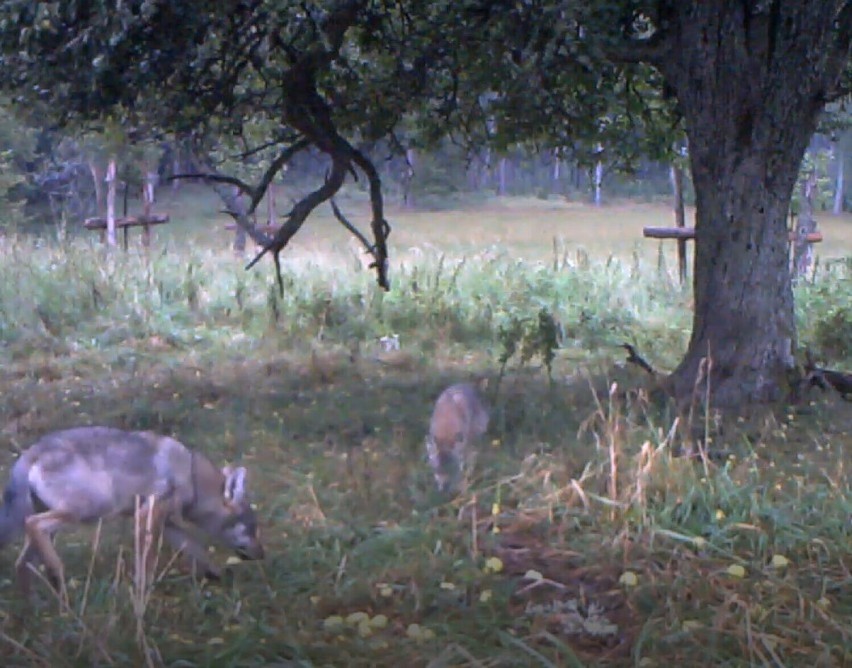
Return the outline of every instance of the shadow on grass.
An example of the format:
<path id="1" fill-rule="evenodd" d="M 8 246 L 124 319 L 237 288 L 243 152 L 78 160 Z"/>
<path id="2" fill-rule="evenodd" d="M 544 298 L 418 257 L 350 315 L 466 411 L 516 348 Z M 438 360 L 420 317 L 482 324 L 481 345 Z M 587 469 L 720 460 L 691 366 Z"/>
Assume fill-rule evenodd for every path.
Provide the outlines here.
<path id="1" fill-rule="evenodd" d="M 248 467 L 269 556 L 263 564 L 234 565 L 234 579 L 214 585 L 167 573 L 148 603 L 145 629 L 150 665 L 297 665 L 546 665 L 623 665 L 700 658 L 701 663 L 778 658 L 831 666 L 849 658 L 849 518 L 848 438 L 852 417 L 844 404 L 817 404 L 804 413 L 732 429 L 715 437 L 727 457 L 703 462 L 674 457 L 669 418 L 640 399 L 606 393 L 615 378 L 626 389 L 640 379 L 622 368 L 592 378 L 558 372 L 552 385 L 541 371 L 512 369 L 503 382 L 469 491 L 456 499 L 435 494 L 422 448 L 430 407 L 442 388 L 485 368 L 485 355 L 435 366 L 420 359 L 355 357 L 343 347 L 315 347 L 310 355 L 257 350 L 252 358 L 183 357 L 180 351 L 164 351 L 130 370 L 77 364 L 5 379 L 12 390 L 4 396 L 3 446 L 15 451 L 49 430 L 90 422 L 170 433 L 219 462 L 239 460 Z M 58 613 L 42 591 L 37 626 L 10 613 L 0 621 L 2 652 L 15 666 L 24 661 L 101 665 L 143 662 L 125 578 L 118 574 L 130 531 L 121 521 L 105 529 L 88 578 L 92 530 L 84 529 L 58 538 L 68 573 L 72 615 Z M 0 588 L 3 610 L 19 611 L 9 579 Z M 10 567 L 14 554 L 10 548 L 1 557 Z"/>

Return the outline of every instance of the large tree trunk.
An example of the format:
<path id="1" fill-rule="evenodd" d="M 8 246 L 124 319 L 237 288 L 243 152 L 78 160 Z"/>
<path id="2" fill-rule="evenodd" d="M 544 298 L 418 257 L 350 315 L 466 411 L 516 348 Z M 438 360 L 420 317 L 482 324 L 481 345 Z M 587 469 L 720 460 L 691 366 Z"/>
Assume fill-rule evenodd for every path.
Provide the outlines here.
<path id="1" fill-rule="evenodd" d="M 719 407 L 734 407 L 746 403 L 773 401 L 782 398 L 788 387 L 788 372 L 795 367 L 794 355 L 796 340 L 793 299 L 790 281 L 786 216 L 790 199 L 790 187 L 764 188 L 759 186 L 765 175 L 760 156 L 744 147 L 739 154 L 741 164 L 732 168 L 730 177 L 720 179 L 716 171 L 701 165 L 701 151 L 693 144 L 693 174 L 697 203 L 695 263 L 693 282 L 695 307 L 692 334 L 686 355 L 672 377 L 678 397 L 690 396 L 698 376 L 702 358 L 709 359 L 712 404 Z M 787 167 L 786 183 L 795 181 L 797 163 Z"/>
<path id="2" fill-rule="evenodd" d="M 830 29 L 842 2 L 778 3 L 751 9 L 748 4 L 696 0 L 671 3 L 664 54 L 655 61 L 675 92 L 686 123 L 697 209 L 696 221 L 693 330 L 686 355 L 669 380 L 680 399 L 690 398 L 704 367 L 702 360 L 709 360 L 709 383 L 702 379 L 701 390 L 710 387 L 712 406 L 724 409 L 786 398 L 795 364 L 796 330 L 789 267 L 787 214 L 801 159 L 816 125 L 817 117 L 836 84 L 848 53 L 848 40 L 836 43 Z M 848 11 L 840 20 L 849 24 Z"/>

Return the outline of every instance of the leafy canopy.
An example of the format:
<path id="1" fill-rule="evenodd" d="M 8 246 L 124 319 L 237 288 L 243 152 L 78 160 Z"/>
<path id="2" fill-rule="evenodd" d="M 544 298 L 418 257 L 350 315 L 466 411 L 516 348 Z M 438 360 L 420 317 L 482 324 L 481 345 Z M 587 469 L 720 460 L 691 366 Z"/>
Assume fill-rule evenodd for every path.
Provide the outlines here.
<path id="1" fill-rule="evenodd" d="M 100 128 L 106 119 L 122 123 L 129 137 L 171 136 L 190 140 L 199 156 L 210 158 L 229 145 L 237 157 L 266 156 L 267 168 L 254 186 L 217 172 L 214 159 L 203 160 L 212 179 L 238 186 L 256 207 L 267 185 L 297 152 L 311 148 L 326 154 L 330 162 L 327 180 L 298 203 L 274 240 L 252 232 L 276 256 L 316 206 L 332 197 L 349 174 L 362 174 L 371 183 L 373 241 L 366 246 L 373 253 L 380 283 L 386 286 L 386 234 L 380 183 L 369 153 L 379 141 L 400 152 L 409 146 L 429 146 L 449 135 L 472 152 L 488 145 L 502 151 L 520 143 L 571 154 L 589 164 L 598 161 L 629 168 L 640 154 L 665 155 L 680 136 L 675 114 L 656 71 L 642 63 L 612 64 L 606 46 L 643 26 L 640 4 L 614 1 L 592 8 L 584 2 L 466 0 L 429 2 L 374 0 L 241 0 L 166 2 L 151 0 L 80 0 L 36 3 L 10 0 L 0 3 L 0 41 L 3 63 L 0 81 L 30 115 L 47 123 L 74 128 Z M 238 222 L 249 228 L 248 218 L 232 210 Z"/>

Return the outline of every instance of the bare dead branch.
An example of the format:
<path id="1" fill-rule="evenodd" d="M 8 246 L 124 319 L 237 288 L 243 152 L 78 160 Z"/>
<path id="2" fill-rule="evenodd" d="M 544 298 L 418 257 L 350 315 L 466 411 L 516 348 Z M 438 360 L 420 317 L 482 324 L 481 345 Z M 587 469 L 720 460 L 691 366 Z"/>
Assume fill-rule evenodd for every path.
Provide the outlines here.
<path id="1" fill-rule="evenodd" d="M 269 167 L 263 175 L 258 185 L 254 190 L 248 213 L 250 215 L 254 212 L 274 178 L 293 157 L 297 153 L 311 145 L 309 140 L 302 138 L 284 150 L 273 160 Z"/>
<path id="2" fill-rule="evenodd" d="M 358 150 L 350 146 L 352 159 L 367 176 L 370 186 L 370 197 L 373 217 L 371 223 L 374 240 L 372 254 L 374 259 L 369 268 L 376 268 L 378 285 L 386 290 L 391 289 L 387 275 L 388 265 L 387 239 L 391 230 L 389 223 L 384 218 L 381 182 L 378 172 L 370 160 Z"/>
<path id="3" fill-rule="evenodd" d="M 258 229 L 250 218 L 246 206 L 245 199 L 237 192 L 220 184 L 221 185 L 214 185 L 214 189 L 225 204 L 227 208 L 225 212 L 231 216 L 239 227 L 244 230 L 253 241 L 258 244 L 263 246 L 271 242 L 271 238 Z"/>
<path id="4" fill-rule="evenodd" d="M 255 243 L 264 246 L 270 243 L 271 239 L 261 231 L 256 228 L 253 222 L 249 218 L 251 211 L 247 210 L 240 196 L 244 194 L 253 198 L 255 191 L 249 184 L 236 177 L 221 174 L 211 171 L 180 174 L 171 176 L 166 180 L 172 180 L 186 178 L 200 178 L 211 183 L 222 201 L 227 207 L 226 211 L 240 228 L 244 230 Z M 232 185 L 238 189 L 238 194 L 222 185 Z"/>
<path id="5" fill-rule="evenodd" d="M 252 156 L 260 152 L 273 147 L 278 146 L 286 142 L 296 141 L 294 137 L 285 137 L 279 136 L 254 147 L 248 148 L 242 152 L 231 156 L 231 159 L 243 160 Z"/>
<path id="6" fill-rule="evenodd" d="M 815 368 L 806 378 L 807 385 L 811 387 L 816 386 L 823 390 L 833 389 L 838 392 L 843 399 L 847 401 L 852 401 L 852 374 L 821 368 Z"/>
<path id="7" fill-rule="evenodd" d="M 389 162 L 396 155 L 401 155 L 406 157 L 406 164 L 410 169 L 412 166 L 407 157 L 407 151 L 402 142 L 394 131 L 392 129 L 388 134 L 388 140 L 390 151 L 386 158 Z"/>
<path id="8" fill-rule="evenodd" d="M 171 181 L 181 179 L 197 178 L 209 181 L 234 185 L 247 195 L 253 196 L 254 190 L 250 185 L 238 178 L 232 176 L 209 172 L 196 172 L 194 173 L 186 173 L 173 175 L 166 178 L 166 181 Z"/>
<path id="9" fill-rule="evenodd" d="M 312 211 L 320 204 L 330 199 L 342 186 L 349 168 L 349 162 L 340 156 L 334 155 L 332 159 L 332 169 L 323 185 L 300 200 L 287 215 L 286 220 L 273 239 L 264 244 L 263 248 L 246 267 L 248 271 L 268 252 L 272 252 L 276 268 L 276 277 L 281 295 L 284 291 L 283 279 L 281 275 L 279 255 L 303 224 Z"/>
<path id="10" fill-rule="evenodd" d="M 632 345 L 624 342 L 620 347 L 622 347 L 626 349 L 628 353 L 627 362 L 630 363 L 635 364 L 653 376 L 657 376 L 657 372 L 654 369 L 645 359 L 640 356 Z"/>
<path id="11" fill-rule="evenodd" d="M 852 401 L 852 374 L 824 368 L 817 367 L 809 350 L 805 351 L 805 362 L 804 367 L 805 375 L 804 382 L 807 387 L 818 387 L 824 391 L 831 389 L 836 390 L 845 401 Z"/>
<path id="12" fill-rule="evenodd" d="M 333 212 L 338 221 L 354 236 L 361 242 L 367 252 L 374 255 L 374 249 L 365 235 L 352 224 L 342 213 L 333 198 L 330 201 Z"/>

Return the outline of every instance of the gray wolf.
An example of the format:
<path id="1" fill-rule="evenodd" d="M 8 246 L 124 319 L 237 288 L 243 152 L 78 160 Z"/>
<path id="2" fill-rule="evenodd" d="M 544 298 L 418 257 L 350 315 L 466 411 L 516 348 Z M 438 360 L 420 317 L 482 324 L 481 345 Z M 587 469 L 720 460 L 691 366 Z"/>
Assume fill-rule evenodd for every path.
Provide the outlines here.
<path id="1" fill-rule="evenodd" d="M 475 441 L 487 431 L 489 419 L 489 410 L 477 387 L 470 383 L 461 383 L 446 388 L 438 397 L 431 417 L 429 432 L 426 441 L 427 454 L 439 492 L 446 492 L 456 490 L 466 470 L 470 468 L 475 454 L 472 447 Z"/>
<path id="2" fill-rule="evenodd" d="M 220 575 L 219 570 L 208 562 L 206 547 L 186 530 L 194 526 L 211 538 L 233 549 L 244 560 L 262 559 L 264 555 L 254 511 L 247 497 L 245 467 L 216 468 L 202 453 L 190 449 L 175 439 L 150 432 L 128 431 L 100 426 L 74 428 L 47 434 L 24 451 L 11 468 L 0 511 L 0 549 L 23 533 L 24 547 L 16 563 L 17 577 L 22 588 L 29 590 L 30 564 L 44 563 L 49 581 L 58 589 L 64 586 L 64 566 L 53 544 L 53 537 L 61 528 L 77 524 L 86 524 L 139 512 L 144 526 L 150 516 L 155 532 L 182 554 L 200 574 L 214 578 Z"/>

